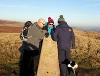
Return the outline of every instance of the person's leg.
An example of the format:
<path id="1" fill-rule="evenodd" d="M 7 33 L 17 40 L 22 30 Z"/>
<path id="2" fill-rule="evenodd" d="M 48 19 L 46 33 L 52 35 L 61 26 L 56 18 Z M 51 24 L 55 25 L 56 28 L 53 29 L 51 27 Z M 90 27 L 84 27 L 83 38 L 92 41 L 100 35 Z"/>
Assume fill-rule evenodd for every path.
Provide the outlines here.
<path id="1" fill-rule="evenodd" d="M 30 76 L 35 76 L 34 69 L 34 57 L 32 56 L 31 55 L 30 60 L 28 65 L 29 75 Z"/>
<path id="2" fill-rule="evenodd" d="M 21 53 L 19 64 L 19 76 L 25 76 L 24 73 L 24 64 L 23 59 L 23 55 Z"/>
<path id="3" fill-rule="evenodd" d="M 33 56 L 31 55 L 31 51 L 29 50 L 24 50 L 24 52 L 20 62 L 20 72 L 19 76 L 34 76 L 34 72 L 33 67 L 34 69 Z"/>
<path id="4" fill-rule="evenodd" d="M 71 60 L 71 52 L 69 48 L 67 48 L 66 51 L 66 59 Z"/>
<path id="5" fill-rule="evenodd" d="M 19 76 L 28 76 L 28 72 L 29 74 L 28 69 L 28 61 L 29 63 L 28 58 L 26 51 L 27 52 L 25 49 L 24 52 L 22 56 L 21 55 L 20 66 L 20 72 Z"/>
<path id="6" fill-rule="evenodd" d="M 39 63 L 40 55 L 36 56 L 34 58 L 34 71 L 36 75 L 37 73 Z"/>
<path id="7" fill-rule="evenodd" d="M 58 54 L 59 61 L 60 69 L 60 76 L 68 76 L 67 73 L 67 68 L 65 64 L 63 64 L 61 63 L 65 60 L 66 56 L 66 51 L 63 49 L 59 49 Z"/>
<path id="8" fill-rule="evenodd" d="M 66 49 L 66 59 L 71 60 L 71 54 L 70 49 Z M 69 73 L 67 68 L 67 76 L 69 76 Z"/>

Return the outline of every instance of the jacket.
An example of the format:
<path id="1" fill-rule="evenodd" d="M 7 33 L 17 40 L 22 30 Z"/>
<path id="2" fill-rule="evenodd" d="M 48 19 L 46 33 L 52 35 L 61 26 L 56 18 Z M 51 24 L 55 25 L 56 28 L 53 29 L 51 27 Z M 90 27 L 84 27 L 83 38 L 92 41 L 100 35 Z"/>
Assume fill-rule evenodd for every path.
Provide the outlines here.
<path id="1" fill-rule="evenodd" d="M 27 35 L 27 41 L 25 41 L 24 40 L 23 45 L 27 47 L 31 50 L 39 50 L 40 48 L 41 41 L 42 41 L 46 32 L 47 31 L 43 28 L 42 30 L 41 28 L 37 26 L 37 23 L 34 23 L 33 25 L 29 27 Z"/>
<path id="2" fill-rule="evenodd" d="M 54 33 L 53 31 L 51 36 L 53 40 L 57 41 L 58 47 L 58 48 L 65 49 L 75 48 L 75 36 L 72 28 L 67 25 L 69 24 L 65 23 L 60 23 L 62 24 L 59 24 L 56 28 Z"/>

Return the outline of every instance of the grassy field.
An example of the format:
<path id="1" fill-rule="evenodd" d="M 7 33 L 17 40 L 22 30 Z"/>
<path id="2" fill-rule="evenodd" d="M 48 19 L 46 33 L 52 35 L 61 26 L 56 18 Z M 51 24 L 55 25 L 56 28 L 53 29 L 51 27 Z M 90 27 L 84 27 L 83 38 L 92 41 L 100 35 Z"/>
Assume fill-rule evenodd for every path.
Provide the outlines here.
<path id="1" fill-rule="evenodd" d="M 90 72 L 93 71 L 94 73 L 94 71 L 98 73 L 100 72 L 100 33 L 90 32 L 85 32 L 77 30 L 74 30 L 76 37 L 76 49 L 71 51 L 72 59 L 73 59 L 79 64 L 80 68 L 81 68 L 85 71 L 88 72 L 86 71 Z M 21 42 L 19 38 L 19 33 L 0 33 L 0 76 L 10 76 L 14 73 L 13 72 L 17 75 L 16 76 L 18 75 L 18 68 L 19 70 L 18 64 L 20 53 L 18 50 L 19 46 L 20 48 Z"/>
<path id="2" fill-rule="evenodd" d="M 18 72 L 18 65 L 19 57 L 20 53 L 19 53 L 18 49 L 20 45 L 19 34 L 17 33 L 0 33 L 0 76 L 8 76 L 15 70 L 17 70 L 17 74 Z"/>

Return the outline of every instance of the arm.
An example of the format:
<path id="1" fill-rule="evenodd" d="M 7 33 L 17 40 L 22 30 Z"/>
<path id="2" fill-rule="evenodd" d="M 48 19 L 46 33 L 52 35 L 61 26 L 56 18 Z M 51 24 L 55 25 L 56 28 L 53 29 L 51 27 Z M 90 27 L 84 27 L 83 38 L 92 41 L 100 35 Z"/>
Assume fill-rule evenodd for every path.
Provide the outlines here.
<path id="1" fill-rule="evenodd" d="M 59 33 L 58 28 L 57 28 L 53 31 L 51 31 L 51 36 L 54 41 L 58 41 L 58 31 Z"/>

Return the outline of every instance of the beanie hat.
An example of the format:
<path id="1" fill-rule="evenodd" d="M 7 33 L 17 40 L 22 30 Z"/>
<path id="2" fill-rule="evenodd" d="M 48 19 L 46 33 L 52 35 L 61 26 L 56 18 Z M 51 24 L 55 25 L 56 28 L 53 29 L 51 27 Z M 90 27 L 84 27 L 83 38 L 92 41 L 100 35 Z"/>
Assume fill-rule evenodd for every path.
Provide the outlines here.
<path id="1" fill-rule="evenodd" d="M 65 22 L 65 18 L 64 20 L 63 15 L 60 15 L 58 21 L 58 23 L 63 22 Z"/>
<path id="2" fill-rule="evenodd" d="M 53 23 L 54 25 L 54 22 L 52 18 L 50 17 L 48 17 L 48 24 Z"/>

